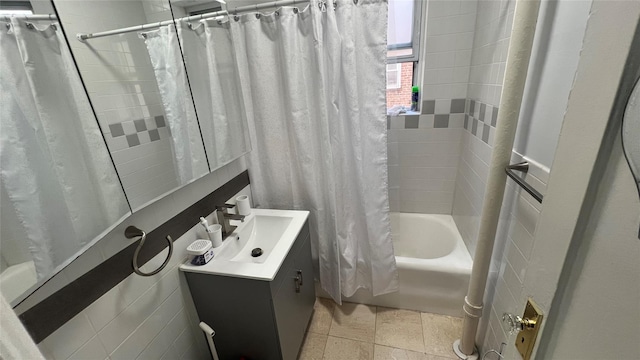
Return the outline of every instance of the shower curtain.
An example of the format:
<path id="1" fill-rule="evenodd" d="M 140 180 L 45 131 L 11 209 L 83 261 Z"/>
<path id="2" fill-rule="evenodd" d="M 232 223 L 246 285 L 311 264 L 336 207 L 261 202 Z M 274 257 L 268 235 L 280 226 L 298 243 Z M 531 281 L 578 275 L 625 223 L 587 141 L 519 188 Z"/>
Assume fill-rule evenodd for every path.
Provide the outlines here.
<path id="1" fill-rule="evenodd" d="M 142 34 L 147 48 L 161 96 L 170 133 L 174 164 L 180 185 L 184 185 L 208 173 L 209 169 L 205 153 L 202 144 L 202 138 L 195 110 L 189 95 L 189 88 L 182 60 L 182 56 L 174 25 L 167 25 L 156 30 L 147 32 Z"/>
<path id="2" fill-rule="evenodd" d="M 0 29 L 0 133 L 0 180 L 4 197 L 2 211 L 13 211 L 18 221 L 1 224 L 23 235 L 33 258 L 39 280 L 46 277 L 102 232 L 128 214 L 129 208 L 97 123 L 90 106 L 62 33 L 53 26 L 39 26 L 14 18 L 6 28 L 4 21 Z"/>
<path id="3" fill-rule="evenodd" d="M 253 151 L 249 155 L 252 192 L 256 203 L 266 208 L 301 209 L 310 210 L 314 255 L 318 260 L 321 285 L 338 303 L 342 295 L 351 296 L 360 288 L 367 288 L 376 296 L 397 290 L 398 278 L 391 239 L 387 188 L 386 109 L 385 91 L 387 3 L 383 0 L 337 1 L 335 10 L 331 2 L 313 0 L 304 11 L 285 6 L 273 14 L 231 16 L 229 25 L 238 66 Z"/>
<path id="4" fill-rule="evenodd" d="M 178 20 L 176 24 L 180 41 L 183 51 L 185 64 L 189 78 L 207 153 L 211 168 L 215 169 L 231 161 L 248 150 L 248 138 L 245 138 L 246 131 L 245 127 L 246 119 L 241 98 L 239 79 L 235 62 L 228 24 L 212 20 L 204 20 L 194 25 Z"/>

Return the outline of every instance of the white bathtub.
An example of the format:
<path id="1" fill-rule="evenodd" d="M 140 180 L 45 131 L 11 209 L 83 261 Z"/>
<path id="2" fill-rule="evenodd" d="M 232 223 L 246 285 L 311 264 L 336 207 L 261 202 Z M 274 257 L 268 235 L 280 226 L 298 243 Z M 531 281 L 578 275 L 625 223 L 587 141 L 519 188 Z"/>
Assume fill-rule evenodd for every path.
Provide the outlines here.
<path id="1" fill-rule="evenodd" d="M 9 267 L 0 274 L 0 290 L 7 301 L 10 303 L 16 299 L 26 291 L 36 284 L 37 278 L 34 261 L 23 262 Z"/>
<path id="2" fill-rule="evenodd" d="M 400 284 L 398 292 L 375 297 L 367 290 L 358 290 L 354 296 L 343 299 L 346 301 L 404 309 L 408 309 L 454 316 L 461 316 L 464 297 L 467 291 L 472 265 L 472 260 L 452 217 L 448 215 L 441 215 L 402 213 L 391 213 L 392 233 Z"/>

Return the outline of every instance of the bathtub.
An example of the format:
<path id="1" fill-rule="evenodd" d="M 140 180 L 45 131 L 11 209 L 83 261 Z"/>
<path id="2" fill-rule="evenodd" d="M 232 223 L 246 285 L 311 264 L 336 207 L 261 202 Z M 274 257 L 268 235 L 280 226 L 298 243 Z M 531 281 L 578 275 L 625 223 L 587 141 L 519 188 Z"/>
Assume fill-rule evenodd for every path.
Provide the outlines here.
<path id="1" fill-rule="evenodd" d="M 396 308 L 407 309 L 453 316 L 462 316 L 463 301 L 467 291 L 472 265 L 472 260 L 452 217 L 448 215 L 401 213 L 391 213 L 392 235 L 400 283 L 399 292 L 373 297 L 369 290 L 360 289 L 352 297 L 344 298 L 344 301 Z"/>
<path id="2" fill-rule="evenodd" d="M 19 297 L 37 283 L 37 278 L 34 261 L 30 261 L 26 262 L 14 265 L 7 268 L 0 274 L 0 290 L 7 301 L 10 303 Z"/>

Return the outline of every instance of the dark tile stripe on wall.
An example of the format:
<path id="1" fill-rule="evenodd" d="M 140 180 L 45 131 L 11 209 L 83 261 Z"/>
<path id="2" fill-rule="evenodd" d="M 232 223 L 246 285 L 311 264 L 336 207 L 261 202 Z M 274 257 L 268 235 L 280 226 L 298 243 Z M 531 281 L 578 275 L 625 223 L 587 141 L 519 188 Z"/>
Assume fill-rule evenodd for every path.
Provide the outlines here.
<path id="1" fill-rule="evenodd" d="M 126 248 L 31 308 L 22 313 L 19 317 L 36 343 L 40 342 L 60 327 L 126 278 L 133 273 L 132 261 L 134 252 L 139 242 L 135 242 Z M 146 242 L 139 255 L 140 264 L 144 264 L 166 248 L 165 236 L 170 235 L 174 241 L 180 237 L 199 222 L 199 217 L 213 212 L 216 205 L 222 204 L 249 184 L 249 176 L 247 170 L 234 178 L 160 226 L 148 233 Z"/>
<path id="2" fill-rule="evenodd" d="M 492 146 L 492 135 L 495 131 L 495 128 L 497 124 L 497 117 L 499 108 L 473 99 L 467 99 L 465 109 L 464 128 L 484 142 Z"/>
<path id="3" fill-rule="evenodd" d="M 422 103 L 421 114 L 404 114 L 396 116 L 387 116 L 387 129 L 449 128 L 463 128 L 466 99 L 438 99 L 436 100 L 424 100 Z"/>

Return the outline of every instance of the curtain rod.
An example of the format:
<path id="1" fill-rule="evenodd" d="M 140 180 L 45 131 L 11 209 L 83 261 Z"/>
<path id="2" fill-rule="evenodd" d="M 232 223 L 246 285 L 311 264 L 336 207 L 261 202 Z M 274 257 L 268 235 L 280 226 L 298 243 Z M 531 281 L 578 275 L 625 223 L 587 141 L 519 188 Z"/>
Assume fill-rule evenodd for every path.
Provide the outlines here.
<path id="1" fill-rule="evenodd" d="M 9 21 L 13 18 L 36 21 L 37 20 L 57 20 L 56 16 L 52 14 L 40 15 L 41 14 L 35 15 L 30 15 L 17 14 L 13 15 L 4 15 L 0 16 L 0 20 L 5 21 Z"/>
<path id="2" fill-rule="evenodd" d="M 231 14 L 237 14 L 243 12 L 259 11 L 269 8 L 281 6 L 292 6 L 298 4 L 308 3 L 310 0 L 282 0 L 246 6 L 237 7 L 232 10 L 224 10 L 179 18 L 176 20 L 191 21 L 214 18 Z M 78 40 L 83 42 L 88 39 L 103 37 L 114 35 L 156 28 L 167 25 L 173 24 L 173 19 L 160 22 L 147 24 L 112 30 L 101 32 L 84 34 L 80 33 L 75 36 Z"/>

